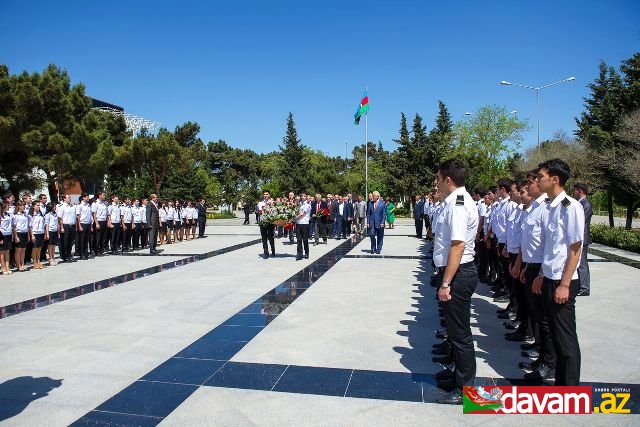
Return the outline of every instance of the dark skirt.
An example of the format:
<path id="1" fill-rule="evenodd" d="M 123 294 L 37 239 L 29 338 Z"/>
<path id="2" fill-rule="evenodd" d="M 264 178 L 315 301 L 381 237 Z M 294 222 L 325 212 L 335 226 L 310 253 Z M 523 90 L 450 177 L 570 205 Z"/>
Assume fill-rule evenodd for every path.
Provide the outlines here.
<path id="1" fill-rule="evenodd" d="M 161 225 L 161 231 L 162 233 L 166 233 L 167 231 L 167 222 L 162 222 Z"/>
<path id="2" fill-rule="evenodd" d="M 182 225 L 181 222 L 182 221 L 175 221 L 175 227 L 176 229 L 180 229 Z"/>
<path id="3" fill-rule="evenodd" d="M 43 244 L 44 238 L 44 234 L 34 234 L 35 241 L 33 247 L 36 248 L 41 248 Z"/>
<path id="4" fill-rule="evenodd" d="M 169 229 L 172 230 L 173 230 L 174 226 L 174 220 L 168 220 L 167 223 Z"/>
<path id="5" fill-rule="evenodd" d="M 49 245 L 53 245 L 54 246 L 58 244 L 58 231 L 52 231 L 54 232 L 49 232 Z"/>
<path id="6" fill-rule="evenodd" d="M 0 233 L 0 251 L 7 251 L 11 249 L 12 245 L 12 237 L 11 235 L 5 236 Z"/>
<path id="7" fill-rule="evenodd" d="M 185 228 L 189 228 L 191 224 L 191 220 L 188 219 L 183 222 L 183 227 Z"/>
<path id="8" fill-rule="evenodd" d="M 19 243 L 17 243 L 15 247 L 18 248 L 22 248 L 20 249 L 26 248 L 29 241 L 29 233 L 17 233 L 17 235 L 19 239 Z"/>

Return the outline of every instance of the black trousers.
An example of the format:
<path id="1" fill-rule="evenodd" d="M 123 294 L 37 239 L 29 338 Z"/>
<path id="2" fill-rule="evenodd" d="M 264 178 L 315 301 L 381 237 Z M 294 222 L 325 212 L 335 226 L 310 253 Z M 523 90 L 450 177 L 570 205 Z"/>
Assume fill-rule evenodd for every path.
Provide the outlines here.
<path id="1" fill-rule="evenodd" d="M 296 224 L 295 231 L 296 229 L 297 247 L 297 256 L 301 257 L 303 253 L 303 246 L 304 248 L 304 254 L 308 256 L 309 254 L 309 228 L 310 228 L 309 224 Z"/>
<path id="2" fill-rule="evenodd" d="M 579 278 L 580 286 L 580 291 L 590 292 L 590 272 L 587 259 L 588 250 L 588 246 L 583 246 L 582 250 L 581 259 L 577 270 Z"/>
<path id="3" fill-rule="evenodd" d="M 157 226 L 155 227 L 151 227 L 149 230 L 149 242 L 150 252 L 154 252 L 156 249 L 157 242 L 158 238 L 158 228 Z"/>
<path id="4" fill-rule="evenodd" d="M 543 291 L 542 295 L 545 312 L 548 316 L 552 338 L 557 358 L 556 362 L 555 385 L 564 386 L 579 386 L 581 359 L 581 354 L 577 334 L 575 310 L 575 299 L 579 289 L 579 279 L 570 281 L 568 301 L 564 304 L 557 304 L 554 300 L 555 291 L 559 284 L 560 280 L 552 280 L 545 277 L 543 281 Z"/>
<path id="5" fill-rule="evenodd" d="M 76 232 L 76 225 L 67 225 L 63 225 L 64 233 L 64 253 L 63 259 L 67 260 L 72 258 L 71 252 L 75 240 Z"/>
<path id="6" fill-rule="evenodd" d="M 147 225 L 147 223 L 142 223 L 141 226 L 141 244 L 142 248 L 146 247 L 148 243 L 149 229 Z"/>
<path id="7" fill-rule="evenodd" d="M 267 243 L 267 240 L 270 246 L 272 254 L 275 255 L 274 229 L 274 224 L 266 224 L 264 225 L 260 225 L 260 229 L 264 253 L 267 254 L 269 253 Z"/>
<path id="8" fill-rule="evenodd" d="M 531 328 L 536 343 L 540 348 L 541 361 L 550 367 L 555 369 L 556 363 L 556 355 L 551 334 L 550 325 L 545 313 L 542 296 L 532 292 L 532 285 L 535 278 L 539 275 L 541 264 L 537 263 L 528 263 L 525 275 L 526 285 L 525 285 L 527 301 L 530 316 Z"/>
<path id="9" fill-rule="evenodd" d="M 477 257 L 477 264 L 479 275 L 482 278 L 489 276 L 488 257 L 488 251 L 485 244 L 483 240 L 484 236 L 484 231 L 481 231 L 479 237 L 480 237 L 479 241 L 475 245 Z"/>
<path id="10" fill-rule="evenodd" d="M 494 237 L 489 240 L 490 242 L 490 246 L 487 250 L 487 254 L 489 274 L 489 278 L 491 282 L 495 282 L 497 284 L 501 284 L 499 274 L 499 266 L 500 264 L 498 254 L 497 243 L 497 239 Z"/>
<path id="11" fill-rule="evenodd" d="M 82 230 L 77 230 L 77 228 L 76 227 L 75 240 L 75 256 L 82 256 Z"/>
<path id="12" fill-rule="evenodd" d="M 290 243 L 294 243 L 294 236 L 297 236 L 296 230 L 297 224 L 294 224 L 292 228 L 289 229 L 284 231 L 285 235 L 285 237 L 288 237 L 290 242 Z"/>
<path id="13" fill-rule="evenodd" d="M 197 235 L 201 238 L 204 237 L 205 232 L 206 218 L 207 217 L 204 218 L 199 216 L 198 219 L 199 234 Z"/>
<path id="14" fill-rule="evenodd" d="M 124 223 L 123 234 L 123 242 L 122 247 L 123 251 L 127 250 L 131 247 L 132 231 L 132 223 Z"/>
<path id="15" fill-rule="evenodd" d="M 477 285 L 478 279 L 477 270 L 473 261 L 460 265 L 450 285 L 451 300 L 442 303 L 444 317 L 446 322 L 448 337 L 452 345 L 454 354 L 456 387 L 461 391 L 464 385 L 473 386 L 476 374 L 476 362 L 473 338 L 470 324 L 471 310 L 471 299 Z"/>
<path id="16" fill-rule="evenodd" d="M 142 230 L 142 224 L 140 223 L 134 223 L 133 236 L 133 249 L 139 249 L 140 247 L 141 238 Z"/>
<path id="17" fill-rule="evenodd" d="M 353 220 L 347 220 L 345 221 L 346 227 L 346 236 L 350 236 L 351 235 L 351 231 Z"/>
<path id="18" fill-rule="evenodd" d="M 511 287 L 511 283 L 510 276 L 508 271 L 509 265 L 509 257 L 502 257 L 502 250 L 506 247 L 506 243 L 498 243 L 497 249 L 498 253 L 498 270 L 499 280 L 503 288 L 508 291 L 512 304 L 515 300 L 515 297 L 512 291 Z"/>
<path id="19" fill-rule="evenodd" d="M 111 230 L 111 241 L 110 245 L 112 254 L 118 250 L 118 246 L 121 235 L 121 225 L 122 224 L 118 223 L 116 224 L 112 224 L 113 226 Z"/>
<path id="20" fill-rule="evenodd" d="M 107 238 L 107 221 L 98 221 L 99 228 L 96 227 L 96 250 L 98 254 L 102 254 L 106 248 Z"/>
<path id="21" fill-rule="evenodd" d="M 529 312 L 527 302 L 525 285 L 520 282 L 519 278 L 513 278 L 509 272 L 508 277 L 511 289 L 512 289 L 514 298 L 516 305 L 516 317 L 521 323 L 520 327 L 518 328 L 521 333 L 526 334 L 529 324 Z M 517 258 L 517 254 L 509 253 L 509 269 L 513 268 L 514 265 Z"/>
<path id="22" fill-rule="evenodd" d="M 89 243 L 91 231 L 91 224 L 80 224 L 81 228 L 81 241 L 80 252 L 83 257 L 89 257 Z"/>
<path id="23" fill-rule="evenodd" d="M 314 234 L 315 236 L 315 240 L 316 244 L 319 243 L 319 239 L 321 236 L 323 240 L 326 244 L 327 240 L 327 223 L 322 221 L 321 219 L 316 219 L 314 226 L 315 228 Z"/>
<path id="24" fill-rule="evenodd" d="M 418 238 L 422 238 L 422 234 L 423 222 L 422 218 L 414 218 L 416 233 L 416 235 Z"/>

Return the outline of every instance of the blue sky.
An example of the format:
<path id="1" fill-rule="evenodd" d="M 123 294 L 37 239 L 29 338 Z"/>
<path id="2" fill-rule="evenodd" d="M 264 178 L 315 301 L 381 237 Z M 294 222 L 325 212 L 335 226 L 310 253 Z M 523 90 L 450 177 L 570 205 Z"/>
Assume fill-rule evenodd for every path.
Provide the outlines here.
<path id="1" fill-rule="evenodd" d="M 0 5 L 0 63 L 8 64 L 11 73 L 40 71 L 52 62 L 67 70 L 74 81 L 86 84 L 88 95 L 123 106 L 128 112 L 156 120 L 171 129 L 188 120 L 199 122 L 204 141 L 223 139 L 233 146 L 267 152 L 277 149 L 285 132 L 287 113 L 293 112 L 299 136 L 306 145 L 333 155 L 344 155 L 346 141 L 350 147 L 364 142 L 364 128 L 353 126 L 353 115 L 367 83 L 370 97 L 369 140 L 381 141 L 386 149 L 394 149 L 402 111 L 411 119 L 418 111 L 430 128 L 434 124 L 438 99 L 445 101 L 455 121 L 485 104 L 503 105 L 531 123 L 522 148 L 536 144 L 535 91 L 498 85 L 500 79 L 536 86 L 575 75 L 576 81 L 544 90 L 541 96 L 541 139 L 551 137 L 556 129 L 572 132 L 589 90 L 585 86 L 596 77 L 600 59 L 614 66 L 640 50 L 640 2 L 636 0 L 526 1 L 408 1 L 328 2 L 278 1 L 128 1 L 114 2 L 1 0 Z"/>

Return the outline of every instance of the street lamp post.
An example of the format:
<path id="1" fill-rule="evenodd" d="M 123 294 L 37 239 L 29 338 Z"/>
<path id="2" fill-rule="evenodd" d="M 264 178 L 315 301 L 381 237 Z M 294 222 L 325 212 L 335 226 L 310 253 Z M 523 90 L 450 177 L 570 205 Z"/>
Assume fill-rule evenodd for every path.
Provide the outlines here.
<path id="1" fill-rule="evenodd" d="M 536 91 L 537 117 L 537 143 L 538 151 L 540 151 L 540 91 L 545 88 L 567 82 L 574 81 L 575 77 L 572 76 L 562 80 L 548 84 L 537 87 L 504 81 L 504 80 L 499 83 L 502 85 L 511 86 L 515 86 L 534 90 Z"/>

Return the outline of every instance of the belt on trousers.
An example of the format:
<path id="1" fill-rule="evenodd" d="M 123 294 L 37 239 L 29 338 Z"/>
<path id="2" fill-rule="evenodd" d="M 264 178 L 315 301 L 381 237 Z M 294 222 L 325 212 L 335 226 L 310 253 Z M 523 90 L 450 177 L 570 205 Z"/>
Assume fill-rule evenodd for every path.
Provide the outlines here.
<path id="1" fill-rule="evenodd" d="M 458 268 L 458 269 L 462 268 L 466 268 L 470 266 L 474 265 L 474 261 L 472 261 L 465 263 L 461 263 Z M 445 271 L 446 267 L 447 266 L 444 266 L 440 267 L 436 267 L 436 271 L 439 273 L 443 273 Z"/>

